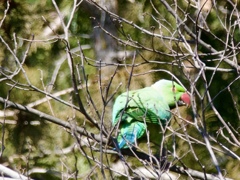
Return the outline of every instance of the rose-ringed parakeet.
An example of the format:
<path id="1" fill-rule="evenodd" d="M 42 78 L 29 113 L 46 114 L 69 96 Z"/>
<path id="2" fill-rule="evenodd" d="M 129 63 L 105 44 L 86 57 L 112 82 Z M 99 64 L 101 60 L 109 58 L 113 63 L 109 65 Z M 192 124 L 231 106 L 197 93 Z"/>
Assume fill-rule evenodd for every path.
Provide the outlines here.
<path id="1" fill-rule="evenodd" d="M 176 103 L 180 105 L 190 104 L 190 97 L 184 88 L 175 82 L 173 81 L 162 79 L 153 84 L 152 86 L 141 89 L 129 91 L 119 95 L 115 101 L 113 108 L 112 119 L 112 124 L 119 127 L 119 133 L 117 139 L 118 144 L 118 148 L 122 149 L 136 144 L 137 140 L 145 136 L 148 129 L 150 135 L 150 141 L 153 142 L 158 140 L 159 133 L 166 125 L 171 118 L 171 114 L 170 109 L 175 107 Z"/>

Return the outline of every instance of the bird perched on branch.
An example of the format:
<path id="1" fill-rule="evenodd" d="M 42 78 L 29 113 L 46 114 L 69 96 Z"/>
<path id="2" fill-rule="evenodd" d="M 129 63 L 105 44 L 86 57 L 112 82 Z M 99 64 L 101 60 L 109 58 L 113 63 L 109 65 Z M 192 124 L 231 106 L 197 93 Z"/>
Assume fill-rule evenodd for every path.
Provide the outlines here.
<path id="1" fill-rule="evenodd" d="M 119 133 L 117 137 L 118 147 L 120 149 L 128 148 L 137 145 L 138 140 L 144 137 L 148 134 L 150 138 L 150 142 L 154 143 L 159 144 L 159 138 L 161 135 L 161 133 L 171 117 L 171 112 L 169 111 L 177 105 L 181 106 L 190 104 L 190 97 L 186 90 L 181 86 L 174 81 L 162 79 L 158 81 L 149 87 L 146 87 L 142 89 L 134 90 L 123 93 L 117 97 L 113 107 L 112 120 L 112 124 L 119 128 Z"/>

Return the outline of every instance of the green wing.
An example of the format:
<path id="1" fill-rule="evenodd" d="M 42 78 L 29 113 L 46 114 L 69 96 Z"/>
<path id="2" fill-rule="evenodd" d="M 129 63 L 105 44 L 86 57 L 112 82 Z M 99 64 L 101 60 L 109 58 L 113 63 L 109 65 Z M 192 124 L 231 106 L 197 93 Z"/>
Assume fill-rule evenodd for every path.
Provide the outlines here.
<path id="1" fill-rule="evenodd" d="M 120 127 L 119 125 L 120 132 L 117 139 L 120 150 L 122 148 L 127 148 L 132 145 L 134 145 L 137 140 L 143 136 L 146 131 L 147 124 L 155 124 L 159 127 L 156 129 L 159 129 L 160 125 L 165 126 L 166 122 L 170 119 L 171 115 L 170 113 L 170 109 L 168 105 L 164 100 L 163 96 L 157 91 L 150 87 L 142 89 L 133 91 L 129 91 L 128 93 L 124 93 L 119 96 L 116 100 L 113 109 L 113 117 L 112 121 L 113 125 L 117 124 L 121 120 Z"/>
<path id="2" fill-rule="evenodd" d="M 164 97 L 159 92 L 154 89 L 150 87 L 148 87 L 143 89 L 131 91 L 122 94 L 117 98 L 113 107 L 113 116 L 112 123 L 115 125 L 120 119 L 123 121 L 135 120 L 148 123 L 160 124 L 165 125 L 168 120 L 169 120 L 171 116 L 170 111 L 168 104 L 164 101 Z M 126 117 L 131 117 L 131 119 L 130 119 Z"/>

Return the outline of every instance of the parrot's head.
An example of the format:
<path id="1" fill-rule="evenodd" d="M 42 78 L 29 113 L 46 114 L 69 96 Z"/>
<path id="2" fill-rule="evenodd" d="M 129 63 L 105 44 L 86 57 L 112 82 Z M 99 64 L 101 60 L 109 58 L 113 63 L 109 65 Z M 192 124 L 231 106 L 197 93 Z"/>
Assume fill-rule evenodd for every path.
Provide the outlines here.
<path id="1" fill-rule="evenodd" d="M 176 101 L 179 106 L 187 105 L 190 105 L 191 103 L 190 96 L 188 92 L 181 86 L 175 82 L 174 81 L 162 79 L 158 81 L 151 86 L 152 87 L 160 92 L 163 96 L 166 101 L 170 107 L 174 107 L 176 105 Z"/>

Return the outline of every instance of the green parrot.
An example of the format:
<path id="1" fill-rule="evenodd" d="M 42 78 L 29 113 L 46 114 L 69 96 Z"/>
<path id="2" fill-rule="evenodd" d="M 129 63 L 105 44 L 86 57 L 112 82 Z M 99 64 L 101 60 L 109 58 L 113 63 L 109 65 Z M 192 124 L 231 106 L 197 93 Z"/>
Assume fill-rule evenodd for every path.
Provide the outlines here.
<path id="1" fill-rule="evenodd" d="M 174 81 L 162 79 L 158 81 L 149 87 L 146 87 L 142 89 L 134 90 L 123 93 L 117 97 L 113 106 L 112 121 L 113 126 L 119 127 L 119 132 L 117 139 L 119 149 L 129 148 L 137 144 L 137 140 L 145 136 L 146 138 L 146 132 L 148 131 L 150 135 L 150 141 L 153 142 L 159 140 L 158 136 L 161 136 L 160 133 L 166 125 L 171 118 L 171 114 L 170 110 L 176 106 L 176 103 L 181 106 L 182 105 L 190 105 L 190 97 L 184 88 L 175 82 Z"/>

